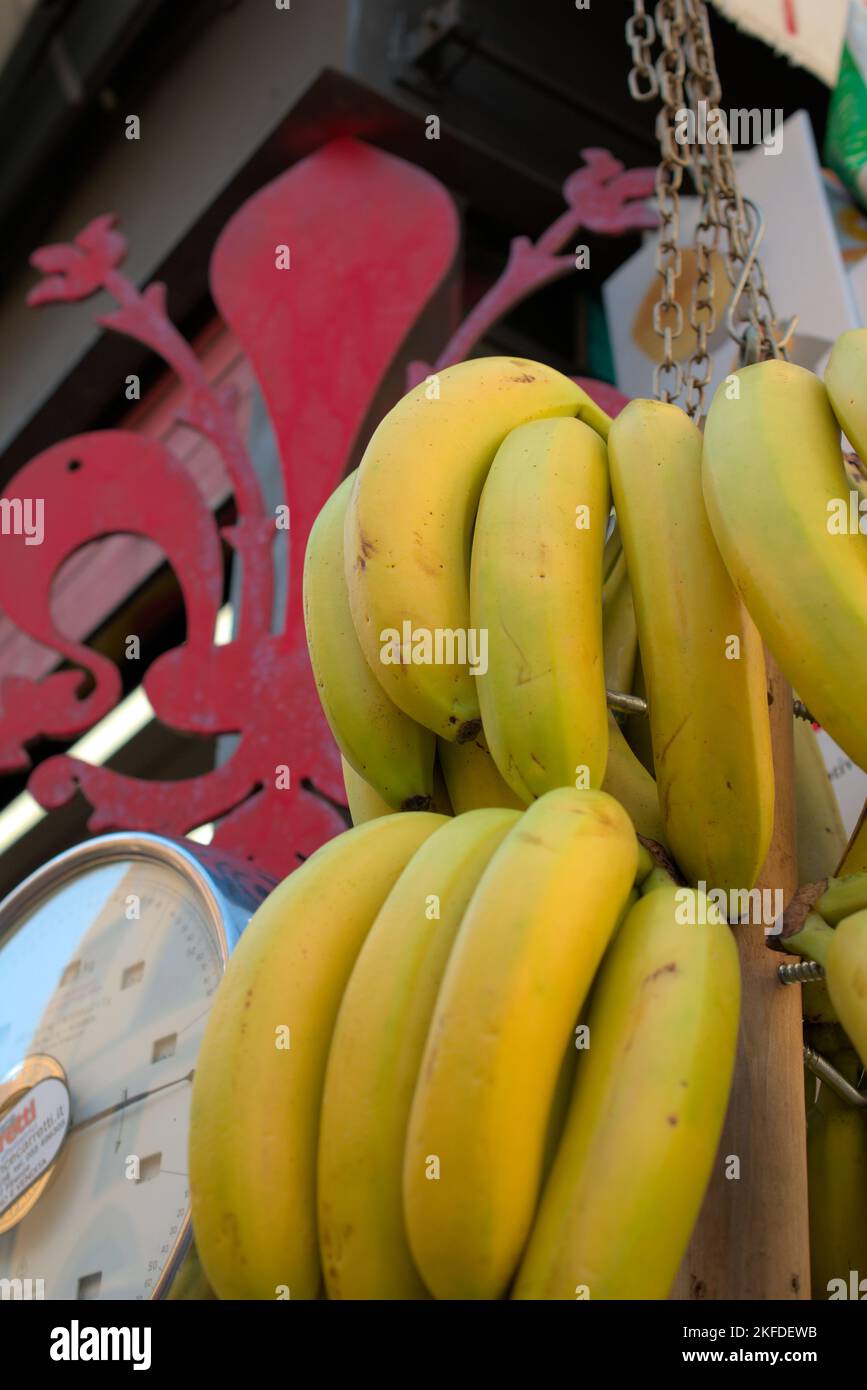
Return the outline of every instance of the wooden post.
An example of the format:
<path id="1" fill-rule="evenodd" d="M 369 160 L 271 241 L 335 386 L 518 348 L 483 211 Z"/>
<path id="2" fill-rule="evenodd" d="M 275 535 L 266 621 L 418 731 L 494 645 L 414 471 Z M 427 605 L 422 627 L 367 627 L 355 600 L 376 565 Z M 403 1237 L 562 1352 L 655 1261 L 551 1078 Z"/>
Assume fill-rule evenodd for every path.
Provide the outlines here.
<path id="1" fill-rule="evenodd" d="M 742 968 L 742 1016 L 733 1090 L 716 1164 L 697 1226 L 671 1293 L 673 1299 L 793 1300 L 810 1298 L 805 1121 L 800 986 L 780 987 L 776 972 L 780 957 L 769 949 L 761 926 L 735 927 Z M 787 903 L 797 886 L 791 689 L 766 651 L 775 779 L 775 819 L 772 843 L 757 886 L 782 890 Z M 726 1178 L 731 1155 L 740 1161 L 740 1178 Z"/>

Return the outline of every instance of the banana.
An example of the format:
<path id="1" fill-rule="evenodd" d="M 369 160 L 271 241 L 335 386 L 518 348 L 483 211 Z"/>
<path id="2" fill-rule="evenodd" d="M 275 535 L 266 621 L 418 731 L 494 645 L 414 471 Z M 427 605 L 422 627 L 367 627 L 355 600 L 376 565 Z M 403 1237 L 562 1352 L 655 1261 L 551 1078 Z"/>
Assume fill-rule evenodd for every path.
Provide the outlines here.
<path id="1" fill-rule="evenodd" d="M 859 455 L 862 463 L 867 462 L 867 392 L 864 387 L 867 380 L 867 329 L 847 330 L 836 339 L 824 372 L 824 382 L 828 398 L 838 425 Z"/>
<path id="2" fill-rule="evenodd" d="M 458 814 L 488 807 L 502 807 L 523 810 L 527 803 L 516 795 L 501 776 L 491 756 L 482 731 L 474 739 L 461 743 L 439 739 L 437 746 L 437 755 L 454 810 Z"/>
<path id="3" fill-rule="evenodd" d="M 367 662 L 390 697 L 406 714 L 448 740 L 475 738 L 479 728 L 478 697 L 470 667 L 477 669 L 482 652 L 470 645 L 468 588 L 470 540 L 482 484 L 497 450 L 511 429 L 534 418 L 579 415 L 604 435 L 609 419 L 575 383 L 547 366 L 523 359 L 493 356 L 450 366 L 407 394 L 379 424 L 363 456 L 345 523 L 345 562 L 353 619 Z"/>
<path id="4" fill-rule="evenodd" d="M 633 593 L 647 696 L 657 784 L 666 841 L 687 878 L 727 891 L 751 888 L 766 857 L 773 825 L 774 789 L 764 656 L 760 637 L 739 599 L 714 543 L 701 494 L 701 433 L 677 406 L 635 399 L 615 419 L 608 438 L 612 487 Z"/>
<path id="5" fill-rule="evenodd" d="M 862 911 L 843 919 L 835 929 L 825 958 L 826 982 L 831 1001 L 843 1027 L 865 1066 L 867 1066 L 867 911 Z"/>
<path id="6" fill-rule="evenodd" d="M 417 724 L 393 704 L 365 662 L 356 638 L 350 611 L 343 561 L 343 537 L 346 512 L 355 474 L 344 480 L 323 507 L 310 532 L 305 557 L 303 588 L 305 622 L 309 655 L 323 711 L 344 759 L 392 809 L 421 810 L 431 806 L 435 741 L 430 731 Z"/>
<path id="7" fill-rule="evenodd" d="M 271 894 L 253 916 L 232 956 L 208 1017 L 192 1089 L 189 1154 L 193 1225 L 198 1252 L 208 1281 L 221 1299 L 272 1299 L 286 1286 L 292 1299 L 316 1299 L 320 1279 L 315 1207 L 315 1176 L 319 1113 L 329 1044 L 343 991 L 364 938 L 384 901 L 412 854 L 446 820 L 430 812 L 389 814 L 342 834 L 319 849 Z"/>
<path id="8" fill-rule="evenodd" d="M 816 1079 L 808 1072 L 807 1130 L 808 1192 L 812 1297 L 817 1300 L 841 1295 L 850 1297 L 852 1271 L 864 1278 L 867 1264 L 867 1115 L 836 1095 L 824 1081 L 812 1099 Z M 829 1060 L 856 1087 L 859 1083 L 862 1064 L 851 1049 L 833 1054 Z"/>
<path id="9" fill-rule="evenodd" d="M 468 902 L 493 853 L 520 817 L 516 810 L 475 810 L 447 823 L 422 845 L 401 875 L 381 909 L 359 954 L 340 1008 L 329 1055 L 321 1119 L 318 1177 L 319 1234 L 327 1291 L 331 1299 L 408 1299 L 428 1296 L 411 1258 L 404 1231 L 401 1188 L 403 1157 L 409 1113 L 431 1017 L 452 946 Z"/>
<path id="10" fill-rule="evenodd" d="M 667 1296 L 688 1242 L 710 1176 L 728 1102 L 738 1029 L 740 977 L 737 948 L 717 909 L 691 893 L 696 920 L 707 925 L 683 925 L 679 913 L 688 889 L 659 888 L 638 901 L 607 952 L 592 994 L 589 1016 L 590 1047 L 580 1055 L 575 1089 L 561 1142 L 511 1296 L 517 1299 L 662 1299 Z"/>
<path id="11" fill-rule="evenodd" d="M 599 786 L 605 771 L 608 733 L 601 623 L 602 555 L 610 506 L 606 452 L 602 439 L 577 418 L 534 421 L 513 430 L 498 450 L 483 489 L 473 536 L 470 591 L 470 618 L 474 629 L 488 633 L 488 664 L 476 681 L 483 724 L 490 751 L 503 778 L 525 802 L 561 786 Z"/>
<path id="12" fill-rule="evenodd" d="M 835 926 L 846 917 L 867 908 L 867 873 L 862 871 L 836 877 L 830 877 L 825 881 L 823 891 L 813 904 L 815 911 L 831 926 Z"/>
<path id="13" fill-rule="evenodd" d="M 410 1247 L 422 1280 L 441 1299 L 495 1299 L 505 1292 L 529 1230 L 540 1182 L 548 1122 L 563 1054 L 600 958 L 632 887 L 638 860 L 636 836 L 623 809 L 603 792 L 560 788 L 541 797 L 524 814 L 493 857 L 469 904 L 438 996 L 413 1099 L 404 1164 L 404 1210 Z"/>
<path id="14" fill-rule="evenodd" d="M 836 870 L 837 874 L 842 876 L 867 871 L 867 802 L 866 801 L 857 823 L 850 837 L 844 854 Z"/>
<path id="15" fill-rule="evenodd" d="M 839 430 L 822 383 L 808 370 L 782 360 L 770 360 L 737 371 L 738 398 L 731 398 L 727 386 L 715 392 L 704 435 L 703 480 L 709 516 L 722 556 L 747 606 L 786 677 L 830 736 L 862 767 L 867 767 L 867 727 L 856 692 L 867 690 L 867 542 L 856 530 L 839 532 L 838 502 L 848 506 L 849 486 L 842 467 Z"/>
<path id="16" fill-rule="evenodd" d="M 394 813 L 393 809 L 351 766 L 341 754 L 341 762 L 345 792 L 353 826 L 357 826 L 379 817 Z"/>
<path id="17" fill-rule="evenodd" d="M 833 786 L 829 777 L 819 744 L 808 721 L 794 718 L 794 754 L 798 871 L 800 883 L 812 883 L 833 874 L 846 848 L 846 834 Z"/>
<path id="18" fill-rule="evenodd" d="M 626 566 L 625 555 L 621 552 L 603 586 L 602 602 L 603 650 L 606 689 L 628 694 L 632 690 L 637 654 L 637 628 L 631 586 Z"/>
<path id="19" fill-rule="evenodd" d="M 630 748 L 613 716 L 609 713 L 608 719 L 609 737 L 607 766 L 602 788 L 616 799 L 628 813 L 638 834 L 665 845 L 665 833 L 660 813 L 656 783 Z"/>
<path id="20" fill-rule="evenodd" d="M 825 966 L 827 952 L 833 938 L 833 930 L 817 911 L 810 911 L 798 931 L 782 939 L 781 944 L 786 951 Z M 838 1017 L 832 1003 L 825 979 L 805 982 L 802 987 L 802 1013 L 805 1023 L 810 1025 L 839 1023 Z"/>

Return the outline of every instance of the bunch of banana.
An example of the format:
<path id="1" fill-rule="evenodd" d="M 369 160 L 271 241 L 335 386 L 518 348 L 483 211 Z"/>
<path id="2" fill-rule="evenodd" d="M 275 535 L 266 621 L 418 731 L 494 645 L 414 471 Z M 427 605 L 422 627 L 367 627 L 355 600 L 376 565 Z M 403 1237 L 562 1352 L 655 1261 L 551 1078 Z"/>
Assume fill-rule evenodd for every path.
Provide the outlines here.
<path id="1" fill-rule="evenodd" d="M 481 725 L 474 668 L 480 667 L 470 650 L 469 575 L 470 543 L 480 494 L 494 456 L 510 431 L 528 421 L 578 415 L 603 434 L 608 418 L 575 383 L 545 365 L 523 359 L 496 357 L 465 362 L 445 369 L 407 394 L 378 425 L 364 454 L 346 515 L 345 542 L 346 575 L 355 629 L 367 662 L 393 703 L 414 720 L 448 740 L 474 739 Z"/>
<path id="2" fill-rule="evenodd" d="M 402 1169 L 408 1117 L 430 1023 L 442 979 L 467 905 L 494 852 L 520 817 L 516 810 L 477 810 L 448 822 L 425 842 L 403 872 L 378 915 L 363 946 L 344 995 L 331 1044 L 321 1116 L 318 1179 L 319 1228 L 326 1287 L 330 1298 L 397 1299 L 427 1296 L 405 1239 L 402 1206 Z"/>
<path id="3" fill-rule="evenodd" d="M 482 493 L 472 544 L 470 615 L 472 626 L 488 635 L 488 666 L 476 680 L 483 727 L 494 760 L 507 784 L 526 802 L 560 786 L 600 786 L 606 767 L 608 732 L 602 637 L 602 557 L 610 504 L 605 444 L 596 432 L 576 418 L 535 421 L 512 430 L 497 452 Z"/>
<path id="4" fill-rule="evenodd" d="M 867 727 L 859 694 L 867 689 L 867 539 L 848 524 L 849 485 L 841 462 L 840 427 L 822 382 L 808 370 L 779 359 L 743 368 L 714 395 L 704 435 L 703 472 L 704 493 L 713 532 L 725 563 L 753 618 L 786 677 L 830 736 L 862 767 L 867 767 Z M 861 437 L 854 386 L 845 384 L 852 359 L 850 334 L 838 342 L 828 379 L 848 430 Z"/>
<path id="5" fill-rule="evenodd" d="M 328 1049 L 345 986 L 372 922 L 413 852 L 446 820 L 432 813 L 417 812 L 389 814 L 349 831 L 317 850 L 259 908 L 234 951 L 208 1018 L 193 1082 L 189 1145 L 192 1216 L 198 1253 L 209 1283 L 221 1299 L 273 1299 L 285 1288 L 290 1298 L 314 1299 L 321 1284 L 315 1197 L 318 1126 Z"/>
<path id="6" fill-rule="evenodd" d="M 602 954 L 633 884 L 637 866 L 637 841 L 627 816 L 607 794 L 562 789 L 547 793 L 526 811 L 490 864 L 468 908 L 437 999 L 412 1104 L 404 1160 L 404 1205 L 409 1244 L 424 1283 L 437 1298 L 498 1298 L 505 1292 L 529 1231 L 538 1194 L 548 1117 L 564 1049 Z"/>
<path id="7" fill-rule="evenodd" d="M 429 813 L 385 813 L 339 836 L 310 857 L 257 911 L 230 961 L 209 1019 L 194 1078 L 189 1155 L 195 1241 L 205 1279 L 219 1298 L 317 1298 L 323 1284 L 330 1299 L 497 1298 L 506 1295 L 527 1246 L 521 1282 L 548 1262 L 551 1217 L 536 1213 L 543 1182 L 567 1206 L 579 1201 L 587 1180 L 570 1155 L 581 1079 L 591 1066 L 595 1092 L 603 1085 L 629 1151 L 631 1211 L 656 1213 L 638 1232 L 642 1250 L 659 1235 L 664 1269 L 689 1236 L 728 1083 L 728 1029 L 737 1012 L 737 957 L 724 926 L 670 929 L 676 889 L 654 866 L 622 807 L 603 791 L 560 788 L 538 798 L 529 809 L 479 809 L 449 818 Z M 601 1209 L 627 1215 L 620 1186 L 625 1156 L 599 1167 L 597 1189 Z M 620 1083 L 605 1060 L 611 1050 L 631 1061 L 631 1132 Z M 605 956 L 589 1014 L 590 1050 L 576 1066 L 582 1007 Z M 615 1270 L 592 1295 L 613 1296 L 630 1281 Z M 596 1262 L 596 1246 L 577 1234 L 575 1260 Z M 561 1284 L 545 1275 L 543 1297 L 561 1297 Z M 680 1154 L 690 1145 L 694 1169 L 685 1177 Z M 663 1153 L 672 1164 L 667 1186 L 658 1169 Z M 663 1297 L 664 1271 L 651 1286 Z"/>
<path id="8" fill-rule="evenodd" d="M 634 600 L 661 812 L 666 841 L 686 876 L 724 890 L 751 888 L 767 854 L 773 823 L 774 793 L 765 668 L 761 639 L 734 589 L 713 540 L 702 497 L 701 474 L 702 436 L 679 407 L 652 401 L 632 401 L 613 422 L 608 439 L 612 489 Z"/>

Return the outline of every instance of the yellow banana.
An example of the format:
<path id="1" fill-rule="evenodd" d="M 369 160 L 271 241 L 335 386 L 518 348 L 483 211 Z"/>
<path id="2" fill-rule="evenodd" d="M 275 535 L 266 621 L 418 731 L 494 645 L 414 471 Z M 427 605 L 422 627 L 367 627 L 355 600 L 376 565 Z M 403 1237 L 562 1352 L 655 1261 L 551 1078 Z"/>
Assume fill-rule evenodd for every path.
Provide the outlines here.
<path id="1" fill-rule="evenodd" d="M 644 676 L 646 682 L 655 770 L 666 841 L 688 880 L 726 890 L 751 888 L 766 856 L 772 831 L 774 796 L 765 666 L 761 639 L 737 595 L 715 545 L 701 494 L 701 433 L 678 406 L 635 399 L 616 418 L 609 433 L 609 459 L 613 492 L 634 598 Z"/>
<path id="2" fill-rule="evenodd" d="M 826 981 L 831 1000 L 842 1026 L 866 1067 L 867 1065 L 867 910 L 863 910 L 841 920 L 835 929 L 825 957 Z"/>
<path id="3" fill-rule="evenodd" d="M 528 809 L 494 855 L 467 909 L 437 1000 L 412 1105 L 404 1165 L 404 1208 L 410 1248 L 425 1285 L 440 1299 L 495 1299 L 505 1292 L 528 1232 L 539 1188 L 549 1116 L 564 1050 L 601 956 L 633 884 L 638 858 L 635 834 L 625 812 L 606 793 L 562 788 L 546 794 Z"/>
<path id="4" fill-rule="evenodd" d="M 359 950 L 378 911 L 412 854 L 445 820 L 433 813 L 390 814 L 342 834 L 318 850 L 271 894 L 253 916 L 231 958 L 208 1018 L 193 1083 L 189 1146 L 192 1217 L 197 1248 L 207 1279 L 221 1299 L 274 1299 L 284 1287 L 292 1299 L 316 1299 L 320 1278 L 315 1208 L 315 1174 L 319 1114 L 328 1049 L 342 994 Z"/>
<path id="5" fill-rule="evenodd" d="M 545 365 L 518 358 L 495 357 L 472 360 L 445 369 L 407 394 L 379 424 L 364 454 L 346 520 L 345 561 L 354 624 L 367 661 L 391 699 L 407 714 L 448 740 L 474 738 L 479 728 L 478 697 L 470 667 L 477 668 L 481 653 L 471 643 L 468 590 L 470 539 L 482 485 L 496 451 L 510 430 L 532 418 L 579 415 L 604 434 L 609 419 L 575 383 Z"/>
<path id="6" fill-rule="evenodd" d="M 609 714 L 608 719 L 609 733 L 608 758 L 602 789 L 614 797 L 628 813 L 638 833 L 661 844 L 665 844 L 665 833 L 660 813 L 656 783 L 630 748 L 616 720 Z"/>
<path id="7" fill-rule="evenodd" d="M 856 1283 L 867 1276 L 867 1115 L 841 1098 L 824 1082 L 816 1089 L 816 1079 L 807 1072 L 807 1152 L 812 1298 L 851 1297 L 852 1272 L 857 1273 Z M 829 1060 L 853 1085 L 858 1086 L 862 1068 L 854 1052 L 850 1049 L 830 1055 Z"/>
<path id="8" fill-rule="evenodd" d="M 393 814 L 393 808 L 380 797 L 379 793 L 361 778 L 341 754 L 341 762 L 345 792 L 353 826 L 357 826 L 384 815 Z"/>
<path id="9" fill-rule="evenodd" d="M 501 776 L 490 754 L 483 733 L 479 732 L 475 739 L 459 743 L 438 739 L 437 755 L 454 810 L 457 814 L 488 807 L 503 807 L 523 810 L 527 803 L 516 795 Z"/>
<path id="10" fill-rule="evenodd" d="M 634 678 L 637 654 L 637 629 L 631 585 L 626 567 L 625 553 L 621 552 L 603 586 L 602 603 L 603 649 L 606 689 L 629 694 Z"/>
<path id="11" fill-rule="evenodd" d="M 364 659 L 353 628 L 343 562 L 343 539 L 345 516 L 355 474 L 349 476 L 329 498 L 311 529 L 305 557 L 304 576 L 304 611 L 309 655 L 323 711 L 343 757 L 392 809 L 416 810 L 429 808 L 433 791 L 434 740 L 430 731 L 417 724 L 392 703 Z"/>
<path id="12" fill-rule="evenodd" d="M 867 365 L 867 329 L 845 331 L 836 340 L 824 372 L 825 388 L 838 425 L 860 457 L 862 464 L 867 463 Z"/>
<path id="13" fill-rule="evenodd" d="M 326 1288 L 331 1299 L 398 1299 L 426 1297 L 426 1291 L 412 1261 L 404 1232 L 401 1180 L 408 1117 L 434 1005 L 453 942 L 471 896 L 493 853 L 519 818 L 517 810 L 476 810 L 446 823 L 420 847 L 389 894 L 361 950 L 342 1001 L 329 1054 L 322 1111 L 318 1173 L 319 1234 Z"/>
<path id="14" fill-rule="evenodd" d="M 656 889 L 635 905 L 609 948 L 593 991 L 589 1013 L 590 1047 L 579 1056 L 576 1084 L 563 1135 L 512 1294 L 517 1299 L 665 1299 L 687 1245 L 710 1177 L 728 1101 L 738 1029 L 740 978 L 737 949 L 715 906 L 702 902 L 703 895 L 673 887 Z M 695 925 L 685 925 L 680 914 L 691 902 Z"/>
<path id="15" fill-rule="evenodd" d="M 817 739 L 808 721 L 794 718 L 794 753 L 798 871 L 800 883 L 814 883 L 833 874 L 846 848 L 846 834 L 835 793 Z"/>
<path id="16" fill-rule="evenodd" d="M 601 619 L 602 559 L 610 502 L 605 444 L 589 426 L 576 419 L 538 420 L 514 429 L 498 450 L 483 489 L 472 543 L 470 617 L 474 629 L 488 634 L 487 667 L 477 678 L 478 696 L 488 745 L 499 771 L 517 795 L 528 801 L 560 786 L 599 787 L 605 770 L 608 734 Z"/>
<path id="17" fill-rule="evenodd" d="M 867 726 L 856 693 L 867 689 L 867 540 L 856 531 L 842 529 L 838 504 L 848 507 L 849 487 L 842 466 L 838 427 L 822 383 L 810 371 L 782 360 L 770 360 L 737 371 L 738 398 L 729 398 L 733 388 L 723 387 L 715 393 L 705 429 L 703 472 L 705 497 L 714 534 L 732 577 L 785 676 L 832 738 L 862 767 L 867 767 Z"/>

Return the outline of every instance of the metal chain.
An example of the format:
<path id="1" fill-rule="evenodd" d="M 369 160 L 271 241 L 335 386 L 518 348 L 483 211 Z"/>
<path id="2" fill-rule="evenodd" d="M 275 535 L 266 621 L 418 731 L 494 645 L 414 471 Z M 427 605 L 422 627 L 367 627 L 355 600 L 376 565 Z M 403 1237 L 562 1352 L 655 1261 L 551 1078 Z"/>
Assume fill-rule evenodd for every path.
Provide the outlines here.
<path id="1" fill-rule="evenodd" d="M 717 144 L 696 144 L 697 183 L 704 195 L 708 192 L 717 209 L 716 224 L 726 229 L 725 269 L 731 285 L 737 285 L 749 254 L 752 231 L 739 188 L 733 150 L 728 140 Z M 685 0 L 687 11 L 687 64 L 690 74 L 688 89 L 694 110 L 699 99 L 705 100 L 709 110 L 720 105 L 721 88 L 715 61 L 705 0 Z M 760 260 L 753 258 L 744 292 L 749 306 L 748 319 L 760 336 L 763 354 L 786 356 L 778 342 L 776 316 Z"/>
<path id="2" fill-rule="evenodd" d="M 656 398 L 676 402 L 686 385 L 686 412 L 699 419 L 714 368 L 708 344 L 716 328 L 714 260 L 719 251 L 721 232 L 725 231 L 723 263 L 732 288 L 738 283 L 749 258 L 753 233 L 739 189 L 731 144 L 696 141 L 693 147 L 678 144 L 674 136 L 675 113 L 687 107 L 697 114 L 702 100 L 708 112 L 719 106 L 721 91 L 714 55 L 705 0 L 657 0 L 654 20 L 646 13 L 644 0 L 634 0 L 634 13 L 625 26 L 633 61 L 628 83 L 633 98 L 646 101 L 659 94 L 663 103 L 656 122 L 661 155 L 655 187 L 661 220 L 656 266 L 661 280 L 660 299 L 654 307 L 653 326 L 662 341 L 662 359 L 653 371 Z M 689 320 L 696 344 L 685 368 L 673 358 L 674 341 L 683 331 L 683 310 L 676 297 L 676 283 L 681 272 L 680 231 L 680 194 L 684 171 L 690 164 L 702 205 L 695 234 L 696 274 L 689 310 Z M 785 348 L 779 345 L 774 311 L 761 263 L 754 257 L 743 292 L 762 355 L 785 356 Z M 654 68 L 650 59 L 656 34 L 662 39 L 662 51 Z"/>
<path id="3" fill-rule="evenodd" d="M 660 296 L 654 307 L 652 319 L 654 330 L 661 340 L 662 356 L 654 371 L 654 391 L 658 399 L 668 402 L 677 401 L 683 389 L 683 367 L 674 354 L 674 344 L 683 332 L 683 309 L 677 297 L 677 282 L 683 269 L 680 245 L 680 196 L 684 171 L 689 165 L 689 148 L 677 143 L 674 132 L 677 113 L 685 104 L 684 80 L 686 68 L 683 44 L 686 28 L 683 0 L 658 0 L 655 11 L 655 25 L 662 42 L 662 51 L 656 63 L 656 73 L 661 105 L 657 118 L 657 137 L 661 153 L 655 181 L 655 188 L 660 217 L 660 233 L 656 255 L 656 269 L 661 281 Z"/>

